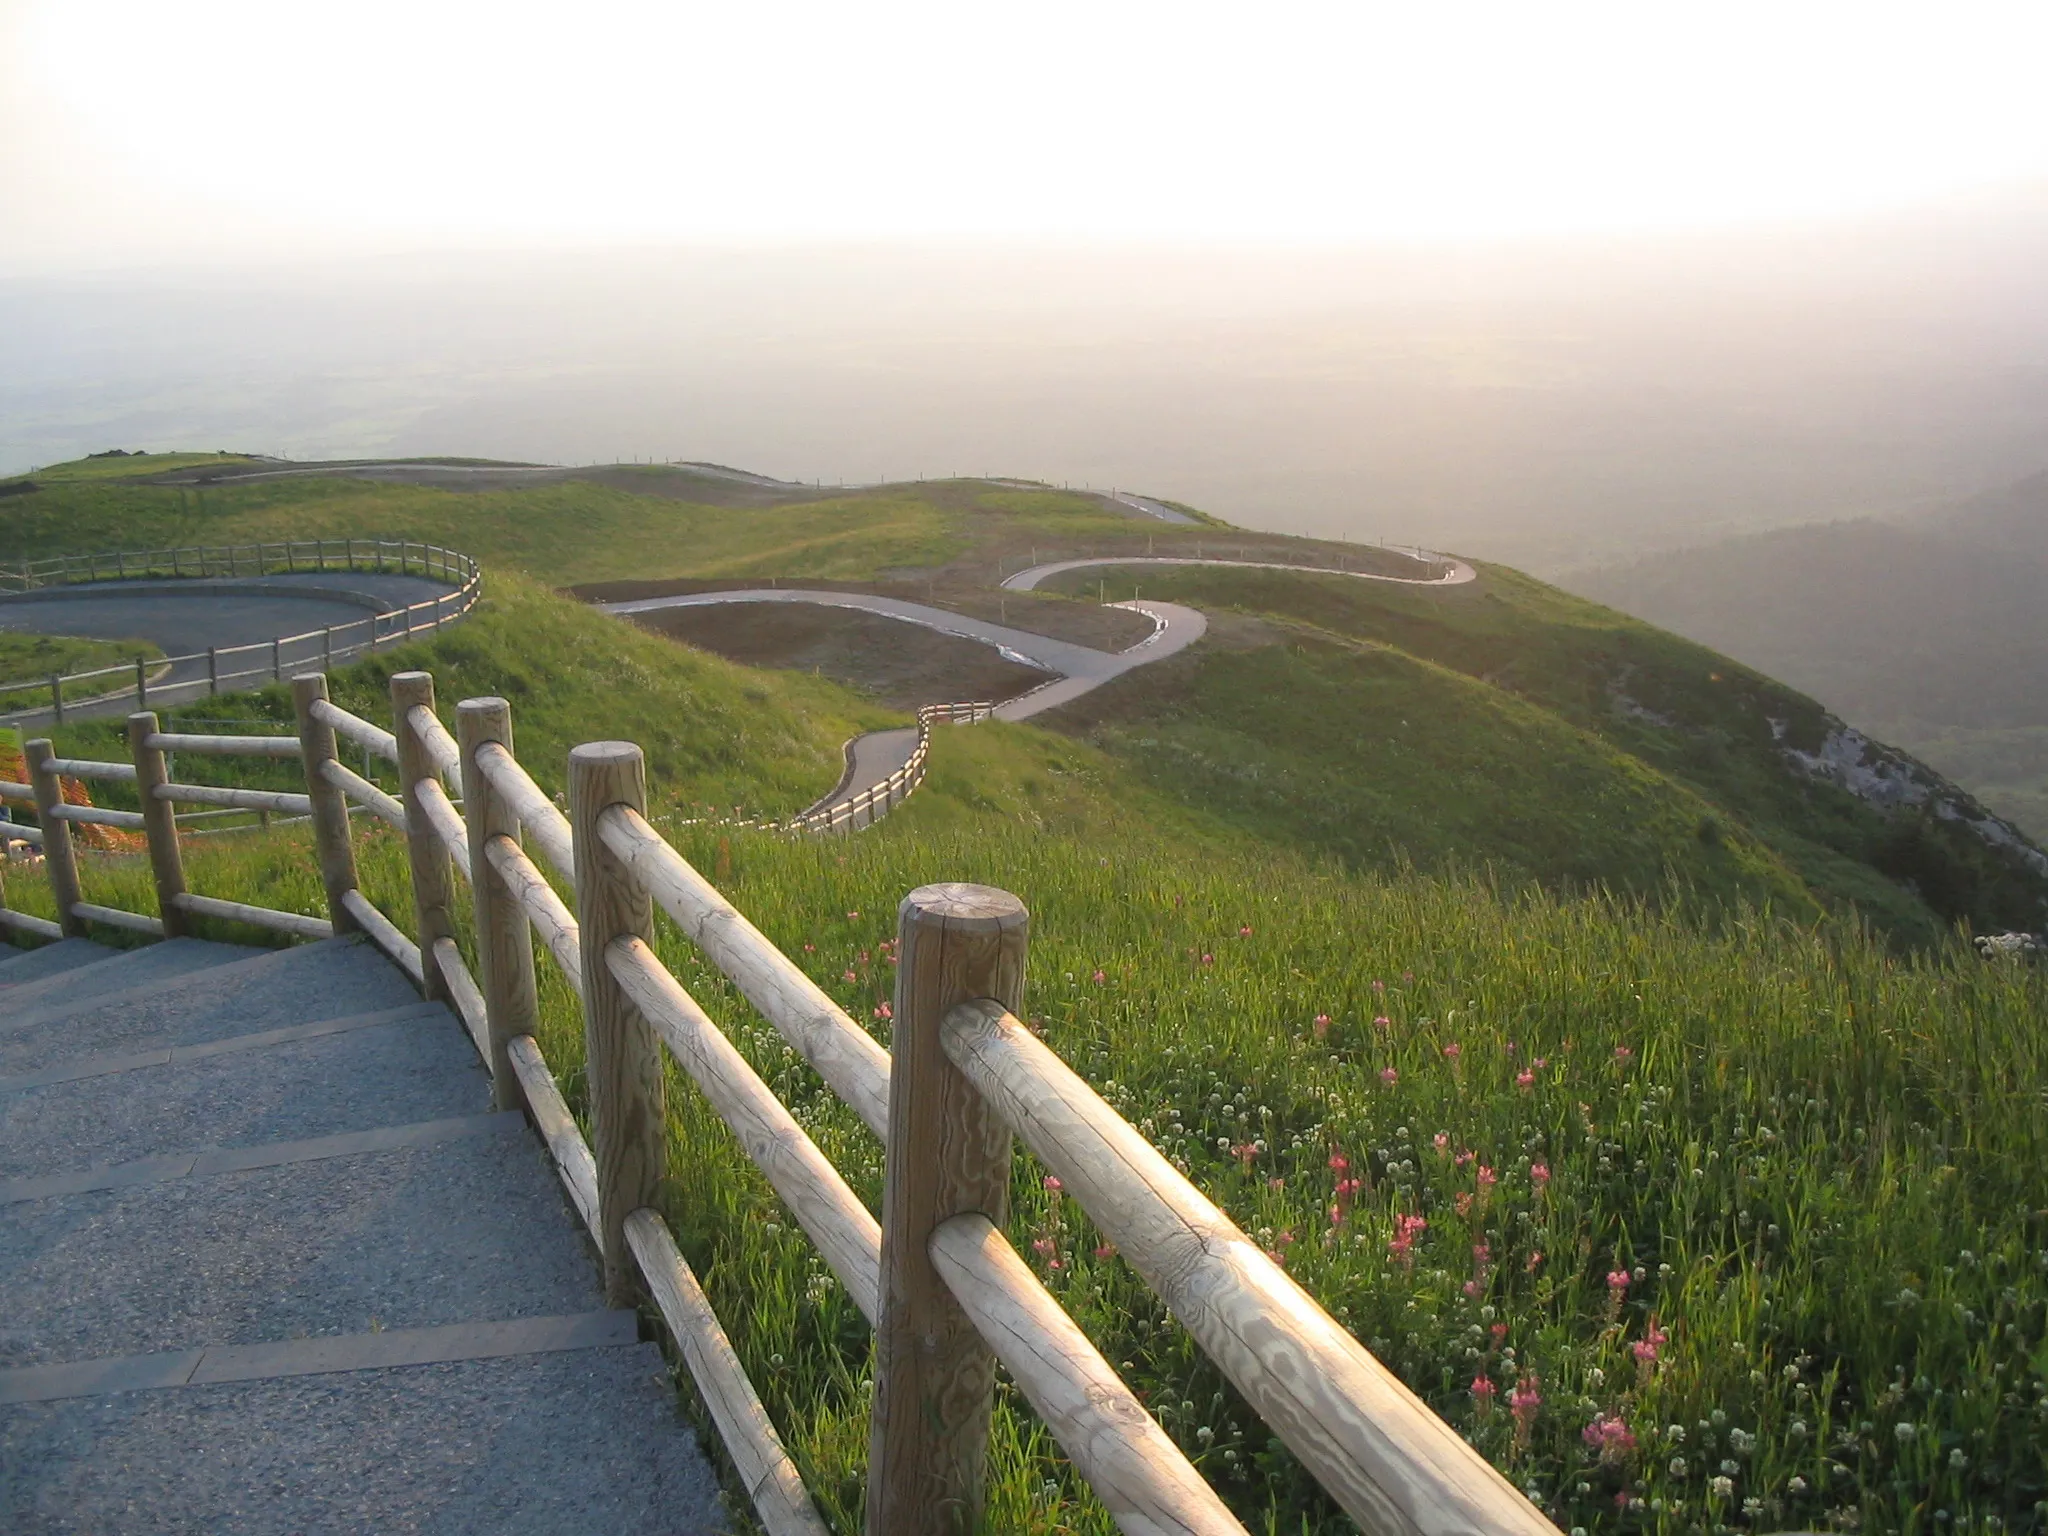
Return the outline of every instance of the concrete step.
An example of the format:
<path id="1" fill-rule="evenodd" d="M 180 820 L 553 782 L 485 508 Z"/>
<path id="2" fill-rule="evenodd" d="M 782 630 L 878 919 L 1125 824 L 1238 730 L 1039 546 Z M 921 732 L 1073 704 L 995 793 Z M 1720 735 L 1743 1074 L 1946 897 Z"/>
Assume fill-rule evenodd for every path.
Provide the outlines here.
<path id="1" fill-rule="evenodd" d="M 0 960 L 0 987 L 11 987 L 110 958 L 120 952 L 85 939 L 62 939 L 33 949 L 12 951 Z"/>
<path id="2" fill-rule="evenodd" d="M 68 1172 L 189 1150 L 240 1147 L 476 1113 L 489 1109 L 488 1079 L 465 1032 L 445 1007 L 415 1003 L 405 1007 L 210 1042 L 205 1045 L 66 1061 L 37 1075 L 71 1080 L 0 1079 L 0 1181 Z"/>
<path id="3" fill-rule="evenodd" d="M 373 1371 L 149 1391 L 0 1407 L 0 1527 L 14 1536 L 190 1536 L 325 1536 L 368 1532 L 456 1536 L 694 1536 L 728 1530 L 711 1474 L 682 1420 L 657 1346 L 638 1344 Z"/>
<path id="4" fill-rule="evenodd" d="M 162 1045 L 189 1044 L 297 1024 L 313 1017 L 366 1013 L 403 1006 L 418 999 L 410 981 L 366 941 L 350 937 L 270 951 L 169 979 L 69 1003 L 50 1003 L 19 1015 L 0 999 L 0 1075 L 13 1076 L 84 1056 L 127 1049 L 139 1042 Z"/>
<path id="5" fill-rule="evenodd" d="M 0 1292 L 9 1298 L 0 1322 L 0 1370 L 156 1352 L 591 1311 L 604 1306 L 588 1243 L 558 1190 L 545 1153 L 517 1119 L 509 1115 L 473 1122 L 468 1133 L 422 1145 L 0 1204 Z"/>
<path id="6" fill-rule="evenodd" d="M 110 997 L 142 987 L 162 986 L 195 972 L 272 952 L 184 937 L 117 951 L 93 945 L 101 957 L 91 963 L 12 986 L 0 993 L 0 1029 L 16 1021 L 73 1011 L 94 999 Z"/>

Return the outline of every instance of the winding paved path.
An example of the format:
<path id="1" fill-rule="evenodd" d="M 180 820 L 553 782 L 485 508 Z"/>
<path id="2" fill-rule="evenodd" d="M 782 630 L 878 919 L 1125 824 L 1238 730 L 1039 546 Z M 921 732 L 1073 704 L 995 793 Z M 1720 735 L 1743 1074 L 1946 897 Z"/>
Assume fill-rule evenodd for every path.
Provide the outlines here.
<path id="1" fill-rule="evenodd" d="M 1156 625 L 1152 635 L 1119 652 L 1109 652 L 973 618 L 930 605 L 875 595 L 799 588 L 756 588 L 668 596 L 596 605 L 609 614 L 624 616 L 674 609 L 744 603 L 796 603 L 846 609 L 886 617 L 994 647 L 1007 658 L 1052 674 L 1047 682 L 996 707 L 995 718 L 1012 721 L 1030 718 L 1092 691 L 1109 680 L 1182 651 L 1206 634 L 1208 622 L 1202 611 L 1180 604 L 1138 599 L 1109 605 L 1144 614 Z M 1033 590 L 1042 580 L 1065 571 L 1102 566 L 1210 566 L 1301 571 L 1410 586 L 1444 587 L 1472 583 L 1477 574 L 1467 562 L 1452 560 L 1446 576 L 1423 579 L 1337 571 L 1324 567 L 1256 561 L 1139 556 L 1087 558 L 1038 564 L 1006 578 L 1000 585 L 1010 590 Z M 916 745 L 917 730 L 903 727 L 867 733 L 849 744 L 849 771 L 837 788 L 807 810 L 807 815 L 853 798 L 905 765 Z"/>

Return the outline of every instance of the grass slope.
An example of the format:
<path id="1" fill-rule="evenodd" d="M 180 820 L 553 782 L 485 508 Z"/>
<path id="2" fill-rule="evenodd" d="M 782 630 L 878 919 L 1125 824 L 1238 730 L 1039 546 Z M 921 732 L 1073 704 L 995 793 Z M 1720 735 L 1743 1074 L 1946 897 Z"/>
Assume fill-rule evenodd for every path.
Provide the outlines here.
<path id="1" fill-rule="evenodd" d="M 2041 879 L 1953 825 L 1886 813 L 1787 764 L 1779 742 L 1812 750 L 1827 732 L 1828 715 L 1816 702 L 1712 651 L 1508 569 L 1486 566 L 1478 582 L 1452 589 L 1421 590 L 1304 573 L 1130 569 L 1108 579 L 1141 582 L 1146 595 L 1265 616 L 1421 659 L 1477 680 L 1500 703 L 1523 702 L 1693 794 L 1702 808 L 1699 835 L 1737 847 L 1759 846 L 1831 909 L 1855 908 L 1903 940 L 1932 943 L 1954 921 L 1999 928 L 2039 926 L 2044 892 Z M 1445 689 L 1445 708 L 1459 710 L 1434 729 L 1453 737 L 1445 748 L 1471 761 L 1501 727 L 1467 695 Z M 1598 847 L 1594 794 L 1555 780 L 1547 815 L 1584 829 Z M 1199 715 L 1228 709 L 1218 699 L 1145 701 L 1141 673 L 1130 682 L 1143 721 L 1181 708 Z M 1538 773 L 1543 764 L 1533 755 L 1506 767 L 1483 791 L 1503 806 L 1519 798 L 1509 773 Z M 1297 738 L 1335 748 L 1343 726 L 1303 710 Z M 1400 774 L 1397 754 L 1358 758 L 1361 776 Z M 1100 575 L 1076 572 L 1064 581 L 1069 591 Z M 1138 725 L 1127 718 L 1115 732 L 1127 744 Z M 1245 708 L 1256 707 L 1256 690 L 1246 688 Z M 1640 889 L 1639 872 L 1622 882 Z M 1384 712 L 1361 717 L 1384 724 Z"/>
<path id="2" fill-rule="evenodd" d="M 133 663 L 137 657 L 160 657 L 160 648 L 150 641 L 45 635 L 0 629 L 0 711 L 38 706 L 49 702 L 48 677 Z M 90 697 L 120 683 L 118 679 L 89 679 L 63 686 L 66 700 Z M 7 684 L 23 685 L 12 689 Z"/>

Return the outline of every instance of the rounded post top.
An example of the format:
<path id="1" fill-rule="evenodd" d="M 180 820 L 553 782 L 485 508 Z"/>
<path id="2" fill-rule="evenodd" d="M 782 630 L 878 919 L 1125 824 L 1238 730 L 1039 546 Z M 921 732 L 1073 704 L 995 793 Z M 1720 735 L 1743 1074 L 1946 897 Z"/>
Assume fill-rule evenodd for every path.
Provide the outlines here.
<path id="1" fill-rule="evenodd" d="M 152 733 L 157 729 L 158 717 L 155 711 L 145 711 L 130 712 L 127 718 L 127 722 L 131 729 L 139 727 Z"/>
<path id="2" fill-rule="evenodd" d="M 900 922 L 944 927 L 950 930 L 968 932 L 996 932 L 1027 927 L 1029 913 L 1019 897 L 998 888 L 963 882 L 942 882 L 918 887 L 904 897 L 899 908 Z"/>
<path id="3" fill-rule="evenodd" d="M 509 703 L 505 698 L 494 696 L 483 696 L 464 699 L 455 706 L 459 715 L 468 715 L 492 716 L 509 712 Z"/>
<path id="4" fill-rule="evenodd" d="M 636 743 L 618 740 L 583 743 L 572 748 L 569 756 L 570 768 L 599 768 L 639 762 L 645 757 L 642 748 Z"/>

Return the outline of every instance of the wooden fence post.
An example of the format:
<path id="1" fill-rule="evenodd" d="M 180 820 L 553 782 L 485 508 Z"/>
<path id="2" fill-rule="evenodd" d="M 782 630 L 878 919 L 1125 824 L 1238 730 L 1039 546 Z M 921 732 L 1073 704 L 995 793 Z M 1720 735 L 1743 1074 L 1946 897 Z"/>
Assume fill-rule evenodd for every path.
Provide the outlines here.
<path id="1" fill-rule="evenodd" d="M 146 708 L 147 698 L 146 659 L 138 655 L 135 662 L 135 682 L 137 706 L 138 710 Z"/>
<path id="2" fill-rule="evenodd" d="M 358 884 L 345 795 L 325 778 L 323 764 L 338 759 L 333 728 L 313 717 L 312 704 L 328 700 L 327 679 L 323 674 L 305 674 L 294 678 L 292 684 L 303 768 L 310 802 L 321 876 L 333 930 L 336 936 L 358 931 L 359 926 L 343 900 Z"/>
<path id="3" fill-rule="evenodd" d="M 154 789 L 169 780 L 164 752 L 148 744 L 148 738 L 160 729 L 155 712 L 139 712 L 129 715 L 127 729 L 132 758 L 137 772 L 137 788 L 160 915 L 166 939 L 180 937 L 187 933 L 187 917 L 175 900 L 186 892 L 173 802 L 155 797 Z"/>
<path id="4" fill-rule="evenodd" d="M 937 1536 L 980 1529 L 995 1357 L 934 1269 L 928 1251 L 933 1229 L 956 1214 L 979 1211 L 1000 1228 L 1006 1220 L 1011 1158 L 1011 1133 L 945 1055 L 940 1021 L 958 1003 L 987 997 L 1021 1013 L 1029 917 L 1017 897 L 989 887 L 950 883 L 917 888 L 900 905 L 880 1274 L 880 1306 L 875 1331 L 875 1379 L 865 1529 L 899 1536 Z"/>
<path id="5" fill-rule="evenodd" d="M 408 855 L 422 966 L 421 996 L 429 1001 L 445 1000 L 449 993 L 435 956 L 435 944 L 441 938 L 453 936 L 452 908 L 453 878 L 451 858 L 419 803 L 416 786 L 423 778 L 439 778 L 409 718 L 415 705 L 434 710 L 433 678 L 429 672 L 411 671 L 392 675 L 389 686 L 401 782 L 401 798 L 405 807 Z"/>
<path id="6" fill-rule="evenodd" d="M 217 647 L 209 646 L 207 652 L 208 697 L 217 697 L 219 692 L 219 681 Z"/>
<path id="7" fill-rule="evenodd" d="M 494 743 L 511 752 L 513 741 L 509 704 L 499 697 L 466 699 L 457 705 L 457 733 L 461 754 L 464 807 L 471 858 L 475 937 L 480 972 L 478 980 L 486 1002 L 494 1106 L 501 1110 L 523 1108 L 523 1095 L 507 1049 L 513 1039 L 534 1034 L 538 1026 L 538 1004 L 531 931 L 526 915 L 504 887 L 488 857 L 485 845 L 495 834 L 522 841 L 518 815 L 500 799 L 475 757 L 480 747 Z"/>
<path id="8" fill-rule="evenodd" d="M 53 724 L 61 726 L 64 722 L 64 705 L 62 687 L 63 680 L 61 674 L 52 674 L 50 680 L 52 703 Z"/>
<path id="9" fill-rule="evenodd" d="M 646 884 L 608 849 L 596 829 L 600 815 L 617 804 L 645 814 L 644 754 L 636 744 L 608 741 L 579 745 L 569 754 L 569 793 L 574 852 L 586 1042 L 586 1082 L 591 1113 L 607 1303 L 615 1308 L 634 1305 L 640 1293 L 635 1265 L 625 1241 L 625 1219 L 635 1211 L 656 1204 L 666 1164 L 663 1059 L 659 1041 L 610 970 L 605 954 L 612 940 L 628 936 L 652 941 L 652 903 Z"/>
<path id="10" fill-rule="evenodd" d="M 51 813 L 62 801 L 61 782 L 49 763 L 55 754 L 52 742 L 45 737 L 26 742 L 23 753 L 43 834 L 46 877 L 58 909 L 57 920 L 66 937 L 84 937 L 87 927 L 73 908 L 83 899 L 69 825 Z"/>

